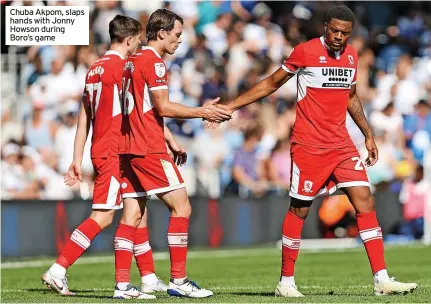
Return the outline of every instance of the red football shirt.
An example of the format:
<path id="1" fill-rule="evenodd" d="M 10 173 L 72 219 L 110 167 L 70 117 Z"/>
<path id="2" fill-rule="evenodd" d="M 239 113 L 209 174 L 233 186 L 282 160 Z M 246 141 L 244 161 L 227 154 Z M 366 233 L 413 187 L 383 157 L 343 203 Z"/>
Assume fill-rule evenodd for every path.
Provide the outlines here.
<path id="1" fill-rule="evenodd" d="M 121 108 L 119 92 L 121 81 L 121 77 L 125 61 L 121 54 L 115 51 L 107 51 L 105 55 L 95 62 L 87 72 L 84 93 L 84 101 L 88 103 L 91 113 L 91 120 L 93 128 L 92 144 L 91 149 L 91 157 L 106 157 L 110 150 L 118 154 L 121 122 Z"/>
<path id="2" fill-rule="evenodd" d="M 334 54 L 325 43 L 324 38 L 320 37 L 301 44 L 296 47 L 285 61 L 282 66 L 285 71 L 297 74 L 297 95 L 296 118 L 292 133 L 292 142 L 323 148 L 340 148 L 352 144 L 346 126 L 346 117 L 350 88 L 356 83 L 357 53 L 355 49 L 349 45 L 339 52 Z"/>
<path id="3" fill-rule="evenodd" d="M 144 155 L 148 153 L 166 153 L 166 149 L 163 126 L 163 119 L 157 112 L 151 98 L 151 91 L 158 90 L 168 90 L 167 70 L 165 64 L 159 54 L 152 47 L 143 47 L 140 51 L 129 56 L 123 71 L 122 80 L 123 93 L 122 98 L 123 119 L 122 124 L 122 138 L 120 144 L 120 154 L 125 154 Z"/>

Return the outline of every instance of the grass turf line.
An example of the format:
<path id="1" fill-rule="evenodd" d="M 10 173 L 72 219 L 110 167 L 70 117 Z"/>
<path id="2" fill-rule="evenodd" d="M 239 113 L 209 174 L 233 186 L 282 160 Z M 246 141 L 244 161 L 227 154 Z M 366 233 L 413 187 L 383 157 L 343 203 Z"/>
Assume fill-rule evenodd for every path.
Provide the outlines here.
<path id="1" fill-rule="evenodd" d="M 144 301 L 154 303 L 184 303 L 188 302 L 207 303 L 278 303 L 283 302 L 334 303 L 338 302 L 363 303 L 369 302 L 378 303 L 396 302 L 409 303 L 429 303 L 431 299 L 431 247 L 416 246 L 388 248 L 386 252 L 386 260 L 390 275 L 396 276 L 398 280 L 418 283 L 419 287 L 413 294 L 398 296 L 375 297 L 372 292 L 372 279 L 365 250 L 355 250 L 315 253 L 300 253 L 297 264 L 295 276 L 299 289 L 307 297 L 299 299 L 274 298 L 274 290 L 280 274 L 280 251 L 272 248 L 259 250 L 248 250 L 238 251 L 231 257 L 227 254 L 219 254 L 209 251 L 206 258 L 196 254 L 188 263 L 189 277 L 205 288 L 212 289 L 215 293 L 214 297 L 206 299 L 171 298 L 166 294 L 156 294 L 157 299 Z M 2 269 L 1 302 L 66 303 L 98 303 L 125 302 L 112 299 L 114 283 L 114 266 L 112 262 L 92 264 L 79 264 L 72 266 L 68 272 L 70 289 L 78 294 L 74 297 L 62 297 L 45 288 L 40 281 L 40 277 L 47 267 L 40 267 L 9 269 Z M 169 276 L 169 260 L 156 260 L 157 274 L 166 282 Z M 136 267 L 132 264 L 132 282 L 139 287 L 140 281 Z"/>

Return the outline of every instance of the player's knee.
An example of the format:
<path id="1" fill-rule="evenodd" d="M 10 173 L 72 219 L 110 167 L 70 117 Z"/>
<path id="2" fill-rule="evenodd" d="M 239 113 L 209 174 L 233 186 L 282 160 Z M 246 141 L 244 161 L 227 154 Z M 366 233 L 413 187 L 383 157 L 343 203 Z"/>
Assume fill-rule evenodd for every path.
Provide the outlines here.
<path id="1" fill-rule="evenodd" d="M 95 210 L 91 213 L 90 218 L 91 218 L 97 223 L 102 230 L 111 225 L 115 212 L 115 210 Z"/>
<path id="2" fill-rule="evenodd" d="M 309 212 L 310 207 L 312 203 L 312 201 L 299 200 L 299 199 L 292 198 L 291 200 L 290 211 L 297 216 L 304 219 L 306 218 Z"/>
<path id="3" fill-rule="evenodd" d="M 371 212 L 375 210 L 375 206 L 374 199 L 373 195 L 369 192 L 369 193 L 363 195 L 360 200 L 360 203 L 357 208 L 357 212 L 360 213 L 364 213 Z"/>
<path id="4" fill-rule="evenodd" d="M 192 208 L 190 203 L 187 199 L 187 202 L 185 202 L 179 206 L 176 213 L 181 217 L 190 218 L 192 212 Z"/>
<path id="5" fill-rule="evenodd" d="M 142 214 L 140 212 L 130 213 L 131 212 L 127 213 L 124 212 L 122 217 L 120 221 L 120 223 L 131 226 L 138 227 L 140 223 L 142 218 Z"/>
<path id="6" fill-rule="evenodd" d="M 307 216 L 309 212 L 309 207 L 302 207 L 298 208 L 291 206 L 289 210 L 298 217 L 305 219 Z"/>
<path id="7" fill-rule="evenodd" d="M 188 198 L 185 199 L 185 200 L 177 202 L 173 207 L 173 213 L 180 217 L 190 218 L 192 210 L 192 208 L 190 202 Z"/>

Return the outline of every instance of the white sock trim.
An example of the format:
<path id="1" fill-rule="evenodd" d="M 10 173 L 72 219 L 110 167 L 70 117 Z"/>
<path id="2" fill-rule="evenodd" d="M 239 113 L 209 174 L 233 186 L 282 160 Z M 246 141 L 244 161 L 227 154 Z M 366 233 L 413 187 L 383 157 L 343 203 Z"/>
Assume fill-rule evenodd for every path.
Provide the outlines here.
<path id="1" fill-rule="evenodd" d="M 294 278 L 294 276 L 282 276 L 280 280 L 280 283 L 284 285 L 295 286 L 296 286 Z"/>
<path id="2" fill-rule="evenodd" d="M 386 269 L 382 269 L 374 274 L 374 281 L 375 283 L 379 283 L 386 282 L 390 280 L 390 278 Z"/>
<path id="3" fill-rule="evenodd" d="M 150 274 L 146 275 L 142 277 L 141 278 L 141 282 L 146 285 L 153 285 L 157 283 L 158 279 L 154 272 Z"/>
<path id="4" fill-rule="evenodd" d="M 49 270 L 52 276 L 53 275 L 55 277 L 61 278 L 65 277 L 66 273 L 66 268 L 56 263 L 54 263 L 50 268 Z"/>
<path id="5" fill-rule="evenodd" d="M 117 282 L 117 287 L 121 290 L 125 290 L 130 283 L 131 282 Z"/>
<path id="6" fill-rule="evenodd" d="M 182 278 L 175 278 L 173 279 L 173 283 L 179 285 L 183 284 L 184 280 L 185 280 L 188 278 L 186 277 Z"/>

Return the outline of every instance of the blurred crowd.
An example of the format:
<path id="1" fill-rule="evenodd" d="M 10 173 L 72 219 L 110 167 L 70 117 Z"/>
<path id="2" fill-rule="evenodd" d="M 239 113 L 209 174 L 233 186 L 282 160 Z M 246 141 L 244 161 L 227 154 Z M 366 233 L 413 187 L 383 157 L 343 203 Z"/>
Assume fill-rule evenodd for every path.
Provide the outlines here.
<path id="1" fill-rule="evenodd" d="M 84 182 L 71 190 L 62 185 L 62 179 L 73 157 L 73 142 L 80 105 L 80 99 L 86 71 L 109 47 L 108 23 L 117 14 L 125 14 L 137 19 L 145 26 L 151 12 L 158 8 L 165 7 L 174 11 L 184 18 L 183 41 L 174 56 L 165 57 L 169 70 L 170 100 L 189 106 L 199 106 L 216 97 L 228 101 L 280 67 L 283 61 L 298 43 L 323 35 L 325 15 L 328 9 L 341 2 L 204 1 L 100 1 L 12 1 L 11 5 L 64 5 L 77 4 L 90 6 L 90 46 L 36 46 L 20 49 L 27 56 L 28 64 L 20 68 L 20 80 L 17 89 L 23 96 L 19 101 L 2 98 L 2 185 L 2 199 L 66 199 L 76 197 L 91 198 L 93 171 L 87 146 L 84 158 Z M 427 2 L 345 2 L 356 14 L 357 20 L 350 42 L 358 51 L 357 91 L 373 129 L 380 156 L 379 163 L 367 170 L 373 189 L 385 188 L 401 194 L 401 202 L 407 204 L 423 199 L 430 186 L 423 178 L 423 170 L 431 150 L 431 4 Z M 217 129 L 209 129 L 199 120 L 166 119 L 165 122 L 189 155 L 188 162 L 181 170 L 191 195 L 205 195 L 215 198 L 228 194 L 262 197 L 269 194 L 284 195 L 289 191 L 290 171 L 289 138 L 295 119 L 296 81 L 292 79 L 274 94 L 235 113 L 234 118 Z M 367 155 L 362 134 L 347 114 L 348 129 L 363 158 Z M 24 110 L 16 115 L 12 112 L 14 102 L 23 103 Z"/>

